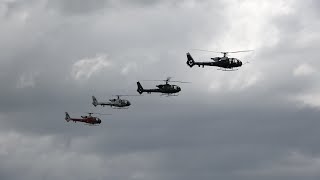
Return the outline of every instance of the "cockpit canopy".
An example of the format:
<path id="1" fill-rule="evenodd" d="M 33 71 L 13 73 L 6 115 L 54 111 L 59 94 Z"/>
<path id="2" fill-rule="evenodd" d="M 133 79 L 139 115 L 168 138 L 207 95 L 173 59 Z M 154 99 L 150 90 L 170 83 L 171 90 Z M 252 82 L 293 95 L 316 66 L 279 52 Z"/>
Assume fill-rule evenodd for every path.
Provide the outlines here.
<path id="1" fill-rule="evenodd" d="M 236 58 L 229 58 L 228 61 L 229 59 L 229 64 L 233 64 L 237 66 L 241 66 L 242 64 L 242 62 Z"/>
<path id="2" fill-rule="evenodd" d="M 172 88 L 175 90 L 179 90 L 180 88 L 180 87 L 176 85 L 172 85 Z"/>
<path id="3" fill-rule="evenodd" d="M 229 62 L 237 64 L 241 63 L 240 62 L 238 59 L 234 58 L 229 58 Z"/>
<path id="4" fill-rule="evenodd" d="M 95 120 L 96 118 L 97 123 L 101 124 L 99 123 L 101 123 L 101 119 L 96 117 Z"/>
<path id="5" fill-rule="evenodd" d="M 127 106 L 131 105 L 129 101 L 127 100 L 122 100 L 120 101 L 122 105 L 127 105 Z"/>

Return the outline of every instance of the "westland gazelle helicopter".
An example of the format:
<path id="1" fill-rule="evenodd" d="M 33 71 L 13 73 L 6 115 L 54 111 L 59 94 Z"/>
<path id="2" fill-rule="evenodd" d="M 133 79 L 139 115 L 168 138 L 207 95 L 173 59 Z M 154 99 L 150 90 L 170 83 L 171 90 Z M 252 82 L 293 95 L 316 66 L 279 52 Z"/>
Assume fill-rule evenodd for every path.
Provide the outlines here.
<path id="1" fill-rule="evenodd" d="M 204 50 L 196 49 L 195 50 L 210 52 L 221 53 L 223 54 L 223 57 L 215 57 L 210 59 L 213 61 L 205 62 L 198 62 L 194 61 L 194 60 L 189 52 L 187 54 L 187 65 L 191 68 L 195 65 L 202 66 L 204 69 L 204 66 L 216 66 L 222 68 L 217 70 L 229 71 L 238 70 L 233 68 L 241 67 L 244 64 L 239 59 L 235 58 L 230 58 L 226 56 L 230 53 L 234 53 L 249 52 L 254 50 L 232 51 L 234 52 L 220 52 Z"/>
<path id="2" fill-rule="evenodd" d="M 141 94 L 144 92 L 149 93 L 147 94 L 156 93 L 162 93 L 162 95 L 172 96 L 176 96 L 178 95 L 174 95 L 182 90 L 181 89 L 179 86 L 175 85 L 172 85 L 168 83 L 171 82 L 185 83 L 189 83 L 190 82 L 176 81 L 170 81 L 171 79 L 171 77 L 169 77 L 165 80 L 144 80 L 147 81 L 163 81 L 166 83 L 164 84 L 156 85 L 157 88 L 155 89 L 144 89 L 140 83 L 141 82 L 137 82 L 138 89 L 137 90 L 138 93 Z"/>
<path id="3" fill-rule="evenodd" d="M 140 96 L 138 95 L 113 95 L 117 97 L 118 98 L 109 99 L 109 101 L 107 102 L 102 102 L 96 101 L 98 100 L 94 97 L 96 96 L 92 96 L 92 100 L 93 100 L 92 104 L 95 106 L 100 105 L 104 107 L 104 106 L 108 106 L 118 109 L 126 109 L 131 105 L 130 101 L 125 99 L 121 99 L 120 97 L 125 96 Z"/>
<path id="4" fill-rule="evenodd" d="M 92 116 L 92 114 L 107 115 L 111 115 L 109 114 L 92 113 L 87 113 L 90 115 L 86 116 L 81 116 L 81 118 L 71 118 L 68 113 L 69 112 L 65 112 L 65 119 L 67 122 L 72 121 L 77 122 L 81 122 L 85 123 L 89 125 L 97 125 L 101 123 L 101 119 L 97 117 Z"/>

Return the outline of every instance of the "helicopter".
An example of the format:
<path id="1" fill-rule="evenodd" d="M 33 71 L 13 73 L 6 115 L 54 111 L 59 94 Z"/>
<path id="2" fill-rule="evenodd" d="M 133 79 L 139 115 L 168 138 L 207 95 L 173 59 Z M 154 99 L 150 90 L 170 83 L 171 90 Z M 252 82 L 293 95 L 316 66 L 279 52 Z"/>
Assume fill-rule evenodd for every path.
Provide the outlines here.
<path id="1" fill-rule="evenodd" d="M 118 98 L 109 99 L 109 102 L 102 102 L 96 101 L 98 100 L 94 97 L 96 96 L 92 96 L 92 102 L 93 100 L 92 104 L 96 107 L 98 105 L 100 105 L 104 107 L 105 106 L 109 106 L 114 107 L 120 109 L 128 108 L 131 104 L 130 101 L 124 99 L 120 99 L 120 97 L 125 96 L 138 96 L 136 95 L 112 95 L 117 97 Z"/>
<path id="2" fill-rule="evenodd" d="M 147 81 L 165 81 L 165 84 L 161 84 L 156 86 L 158 88 L 154 89 L 144 89 L 139 81 L 137 83 L 138 88 L 137 91 L 140 95 L 141 94 L 144 92 L 149 93 L 147 94 L 156 93 L 162 93 L 164 95 L 173 96 L 177 96 L 173 94 L 175 94 L 181 91 L 181 88 L 179 86 L 175 85 L 172 85 L 168 83 L 171 82 L 188 83 L 190 82 L 174 81 L 170 81 L 171 79 L 171 77 L 169 77 L 165 80 L 144 80 Z"/>
<path id="3" fill-rule="evenodd" d="M 223 57 L 215 57 L 210 59 L 214 61 L 206 62 L 195 62 L 190 53 L 188 51 L 187 56 L 187 65 L 191 68 L 195 65 L 202 66 L 204 69 L 204 66 L 216 66 L 222 68 L 217 70 L 230 71 L 238 70 L 233 68 L 241 67 L 244 64 L 239 59 L 235 58 L 230 58 L 226 56 L 230 53 L 232 53 L 249 52 L 254 50 L 232 51 L 234 52 L 220 52 L 204 50 L 196 49 L 195 50 L 211 52 L 222 53 L 223 55 Z"/>
<path id="4" fill-rule="evenodd" d="M 86 116 L 81 116 L 81 118 L 71 118 L 69 114 L 67 113 L 69 112 L 65 112 L 65 119 L 67 122 L 72 121 L 77 122 L 81 122 L 91 125 L 97 125 L 101 123 L 101 119 L 97 117 L 93 117 L 92 114 L 109 115 L 111 114 L 107 114 L 93 113 L 87 113 L 90 115 Z"/>

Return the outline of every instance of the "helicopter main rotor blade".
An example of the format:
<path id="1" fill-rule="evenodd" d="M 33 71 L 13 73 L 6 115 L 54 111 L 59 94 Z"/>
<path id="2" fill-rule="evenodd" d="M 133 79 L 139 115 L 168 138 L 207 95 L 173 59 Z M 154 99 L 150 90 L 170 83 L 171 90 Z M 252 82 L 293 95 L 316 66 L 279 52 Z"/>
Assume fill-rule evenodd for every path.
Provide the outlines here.
<path id="1" fill-rule="evenodd" d="M 193 49 L 191 50 L 201 51 L 210 52 L 221 53 L 223 52 L 215 51 L 208 50 L 198 49 Z"/>
<path id="2" fill-rule="evenodd" d="M 87 112 L 87 114 L 92 114 L 105 115 L 113 115 L 111 114 L 105 114 L 97 113 L 93 113 Z"/>
<path id="3" fill-rule="evenodd" d="M 145 81 L 159 81 L 172 82 L 185 83 L 191 83 L 191 82 L 177 81 L 163 80 L 142 80 Z M 139 96 L 138 94 L 137 96 Z"/>
<path id="4" fill-rule="evenodd" d="M 141 80 L 144 81 L 167 81 L 167 82 L 171 80 L 173 78 L 171 77 L 167 77 L 166 79 L 162 80 Z"/>
<path id="5" fill-rule="evenodd" d="M 118 97 L 127 96 L 142 96 L 140 95 L 111 95 L 114 96 Z"/>
<path id="6" fill-rule="evenodd" d="M 104 114 L 100 113 L 96 113 L 94 114 L 103 115 L 113 115 L 111 114 Z"/>
<path id="7" fill-rule="evenodd" d="M 191 49 L 194 50 L 201 51 L 210 52 L 221 53 L 225 54 L 226 53 L 235 53 L 246 52 L 250 52 L 255 50 L 248 50 L 234 51 L 229 52 L 219 51 L 204 50 L 202 49 Z"/>
<path id="8" fill-rule="evenodd" d="M 241 50 L 243 51 L 239 51 L 227 52 L 225 53 L 235 53 L 246 52 L 250 52 L 255 50 Z"/>
<path id="9" fill-rule="evenodd" d="M 169 81 L 172 82 L 185 83 L 190 83 L 192 82 L 179 81 Z"/>
<path id="10" fill-rule="evenodd" d="M 167 81 L 165 80 L 141 80 L 144 81 Z"/>

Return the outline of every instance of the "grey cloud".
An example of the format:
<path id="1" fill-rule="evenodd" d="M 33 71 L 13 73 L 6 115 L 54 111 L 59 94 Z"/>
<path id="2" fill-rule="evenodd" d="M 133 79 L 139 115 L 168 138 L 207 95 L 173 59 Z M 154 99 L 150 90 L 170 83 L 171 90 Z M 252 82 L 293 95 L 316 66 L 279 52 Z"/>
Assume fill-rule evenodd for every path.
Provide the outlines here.
<path id="1" fill-rule="evenodd" d="M 133 8 L 131 7 L 140 8 L 149 8 L 158 5 L 164 5 L 177 6 L 186 2 L 190 2 L 187 0 L 162 1 L 158 0 L 137 0 L 133 1 L 127 0 L 98 0 L 90 1 L 80 0 L 82 1 L 76 0 L 65 1 L 61 0 L 48 0 L 47 7 L 55 9 L 61 12 L 66 15 L 86 15 L 104 11 L 112 11 L 111 7 L 112 8 L 120 9 L 123 8 Z M 201 2 L 203 1 L 198 1 Z"/>
<path id="2" fill-rule="evenodd" d="M 86 14 L 99 11 L 99 10 L 103 9 L 110 4 L 110 1 L 108 0 L 95 0 L 91 1 L 81 0 L 73 0 L 67 1 L 59 0 L 57 1 L 53 0 L 49 0 L 46 7 L 53 8 L 60 10 L 63 13 L 72 15 L 75 14 L 75 15 L 80 14 Z"/>
<path id="3" fill-rule="evenodd" d="M 312 92 L 319 87 L 317 67 L 317 49 L 312 47 L 318 44 L 317 40 L 304 44 L 295 40 L 304 38 L 303 28 L 307 27 L 317 32 L 318 26 L 312 26 L 308 14 L 301 16 L 295 10 L 293 14 L 274 16 L 266 28 L 271 27 L 277 30 L 277 43 L 270 47 L 266 45 L 258 48 L 250 64 L 234 72 L 220 72 L 213 68 L 188 68 L 185 63 L 186 59 L 185 54 L 191 48 L 209 47 L 213 41 L 224 40 L 225 32 L 233 26 L 227 17 L 230 4 L 218 2 L 176 1 L 174 3 L 158 1 L 113 2 L 109 1 L 77 2 L 48 1 L 47 6 L 34 7 L 31 3 L 28 8 L 34 8 L 38 11 L 30 11 L 28 23 L 11 20 L 24 30 L 18 31 L 15 26 L 5 24 L 8 31 L 1 31 L 0 37 L 4 38 L 0 46 L 11 50 L 1 52 L 1 100 L 0 175 L 2 179 L 55 179 L 59 178 L 76 179 L 103 179 L 111 177 L 115 179 L 213 179 L 298 179 L 289 174 L 281 176 L 260 175 L 255 172 L 275 164 L 293 151 L 298 151 L 308 155 L 319 156 L 318 135 L 318 116 L 319 110 L 300 106 L 298 102 L 288 100 L 288 96 L 294 96 L 300 93 Z M 95 95 L 105 101 L 113 94 L 136 94 L 136 80 L 151 79 L 161 79 L 171 75 L 177 80 L 192 81 L 192 84 L 181 84 L 183 90 L 178 97 L 166 98 L 155 95 L 147 95 L 140 97 L 127 97 L 134 104 L 127 110 L 111 110 L 107 108 L 94 108 L 91 104 L 91 95 Z M 84 81 L 76 81 L 71 76 L 72 65 L 80 59 L 95 57 L 99 53 L 108 54 L 108 60 L 115 65 L 110 68 L 105 68 Z M 76 123 L 64 122 L 64 111 L 69 111 L 73 117 L 78 117 L 88 111 L 112 113 L 112 116 L 102 116 L 103 122 L 99 127 L 91 127 Z M 314 65 L 316 73 L 303 77 L 295 77 L 292 72 L 301 62 Z M 16 87 L 20 77 L 25 74 L 39 72 L 34 79 L 34 86 Z M 251 86 L 240 90 L 237 82 L 261 72 L 261 77 Z M 120 72 L 129 63 L 136 65 L 127 75 Z M 197 59 L 205 60 L 216 54 L 205 55 L 193 52 Z M 222 88 L 215 91 L 210 88 L 210 83 L 222 83 Z M 46 8 L 52 8 L 59 13 L 45 14 Z M 143 82 L 144 87 L 154 87 L 157 83 Z M 9 147 L 17 150 L 2 154 Z M 303 176 L 306 180 L 317 178 L 312 176 Z M 12 139 L 9 134 L 14 132 L 17 137 Z M 299 2 L 292 7 L 298 10 Z M 69 15 L 81 14 L 81 18 Z M 106 8 L 107 12 L 97 13 Z"/>

